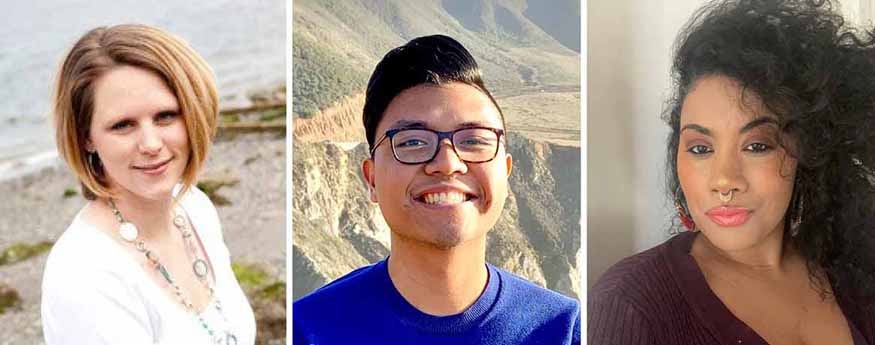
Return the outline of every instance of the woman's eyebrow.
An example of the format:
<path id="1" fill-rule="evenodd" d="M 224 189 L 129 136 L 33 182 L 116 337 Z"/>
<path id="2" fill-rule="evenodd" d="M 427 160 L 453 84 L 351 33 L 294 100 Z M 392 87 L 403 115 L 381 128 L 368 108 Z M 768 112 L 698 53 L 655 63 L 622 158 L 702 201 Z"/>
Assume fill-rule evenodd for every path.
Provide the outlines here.
<path id="1" fill-rule="evenodd" d="M 744 133 L 749 131 L 757 127 L 768 124 L 777 125 L 777 120 L 771 117 L 767 117 L 759 117 L 753 120 L 742 127 L 739 132 L 743 134 Z"/>
<path id="2" fill-rule="evenodd" d="M 162 110 L 164 111 L 160 111 L 156 112 L 154 116 L 157 117 L 163 116 L 166 115 L 179 115 L 178 111 L 174 110 Z"/>
<path id="3" fill-rule="evenodd" d="M 771 117 L 763 117 L 759 117 L 749 122 L 742 127 L 738 132 L 742 134 L 760 126 L 771 124 L 776 126 L 778 121 Z M 688 124 L 683 126 L 680 132 L 681 133 L 685 130 L 690 129 L 701 133 L 704 135 L 711 136 L 711 132 L 709 129 L 697 124 Z"/>
<path id="4" fill-rule="evenodd" d="M 682 133 L 683 131 L 688 129 L 693 130 L 699 132 L 704 135 L 711 136 L 711 131 L 708 129 L 700 125 L 696 124 L 688 124 L 684 126 L 683 126 L 679 133 Z"/>

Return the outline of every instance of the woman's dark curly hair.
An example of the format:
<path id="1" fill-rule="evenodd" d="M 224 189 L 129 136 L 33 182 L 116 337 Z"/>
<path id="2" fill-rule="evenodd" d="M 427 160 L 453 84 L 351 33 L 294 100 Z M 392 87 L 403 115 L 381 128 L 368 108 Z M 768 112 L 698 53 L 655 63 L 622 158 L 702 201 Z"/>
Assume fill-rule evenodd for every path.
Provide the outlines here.
<path id="1" fill-rule="evenodd" d="M 813 282 L 825 293 L 827 284 L 831 284 L 835 292 L 854 297 L 875 297 L 875 128 L 875 31 L 858 31 L 848 26 L 830 1 L 728 0 L 708 4 L 697 12 L 682 30 L 676 43 L 672 74 L 674 89 L 663 117 L 670 127 L 667 161 L 667 192 L 685 207 L 685 199 L 679 189 L 676 161 L 679 147 L 681 105 L 699 77 L 718 75 L 725 76 L 737 82 L 745 93 L 756 95 L 766 109 L 776 115 L 781 130 L 782 144 L 789 154 L 798 159 L 795 185 L 790 205 L 785 215 L 785 240 L 795 247 L 805 259 Z M 799 202 L 802 202 L 801 223 L 797 236 L 790 236 L 790 222 L 800 216 Z"/>

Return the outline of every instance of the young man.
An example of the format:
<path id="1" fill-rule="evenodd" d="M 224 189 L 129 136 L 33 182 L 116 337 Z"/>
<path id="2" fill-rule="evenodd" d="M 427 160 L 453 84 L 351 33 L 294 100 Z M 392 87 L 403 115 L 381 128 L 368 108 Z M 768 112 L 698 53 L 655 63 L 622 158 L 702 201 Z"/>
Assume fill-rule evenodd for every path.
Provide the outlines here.
<path id="1" fill-rule="evenodd" d="M 437 35 L 417 38 L 389 52 L 377 66 L 368 84 L 363 118 L 371 154 L 362 164 L 362 173 L 368 184 L 370 199 L 378 204 L 391 231 L 391 252 L 387 259 L 352 272 L 295 302 L 293 308 L 293 338 L 297 344 L 577 344 L 580 340 L 580 311 L 577 301 L 540 287 L 485 262 L 486 234 L 498 220 L 508 193 L 508 180 L 513 160 L 506 150 L 503 114 L 481 79 L 479 67 L 466 49 L 450 37 Z"/>

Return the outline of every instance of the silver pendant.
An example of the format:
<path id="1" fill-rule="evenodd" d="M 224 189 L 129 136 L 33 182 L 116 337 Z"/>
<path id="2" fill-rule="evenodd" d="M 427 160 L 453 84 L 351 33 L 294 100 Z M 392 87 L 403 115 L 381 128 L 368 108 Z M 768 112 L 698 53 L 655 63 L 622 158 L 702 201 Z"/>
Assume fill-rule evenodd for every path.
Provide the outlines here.
<path id="1" fill-rule="evenodd" d="M 201 279 L 205 278 L 208 272 L 208 266 L 204 260 L 200 259 L 196 259 L 193 263 L 192 265 L 194 273 L 197 277 Z"/>
<path id="2" fill-rule="evenodd" d="M 180 214 L 176 214 L 173 219 L 173 223 L 176 227 L 180 229 L 184 229 L 186 224 L 185 221 L 184 217 Z"/>
<path id="3" fill-rule="evenodd" d="M 130 242 L 134 242 L 138 236 L 138 231 L 137 227 L 133 224 L 129 222 L 123 222 L 120 226 L 119 231 L 120 235 L 125 241 Z"/>

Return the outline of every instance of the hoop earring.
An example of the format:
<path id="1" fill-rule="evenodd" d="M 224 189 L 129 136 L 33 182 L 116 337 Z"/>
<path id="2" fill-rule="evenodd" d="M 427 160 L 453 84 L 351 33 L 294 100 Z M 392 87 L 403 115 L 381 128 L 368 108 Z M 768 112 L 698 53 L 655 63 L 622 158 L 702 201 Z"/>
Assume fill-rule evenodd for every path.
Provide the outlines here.
<path id="1" fill-rule="evenodd" d="M 790 233 L 791 237 L 796 237 L 800 230 L 802 220 L 802 216 L 804 208 L 804 200 L 799 189 L 799 183 L 797 177 L 796 184 L 794 187 L 795 201 L 795 209 L 790 225 Z"/>
<path id="2" fill-rule="evenodd" d="M 689 231 L 697 231 L 695 224 L 691 217 L 681 203 L 679 195 L 680 195 L 680 187 L 678 187 L 674 195 L 674 199 L 676 209 L 678 213 L 678 217 L 685 228 Z"/>

